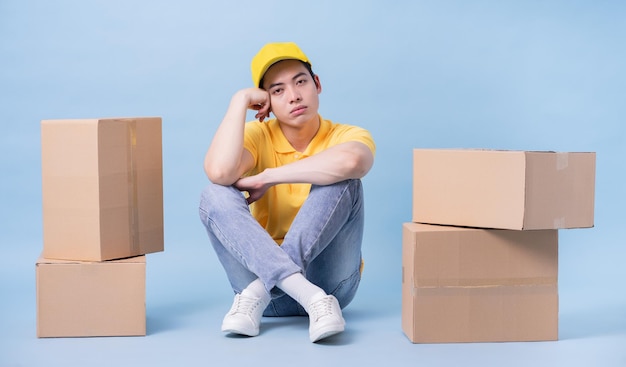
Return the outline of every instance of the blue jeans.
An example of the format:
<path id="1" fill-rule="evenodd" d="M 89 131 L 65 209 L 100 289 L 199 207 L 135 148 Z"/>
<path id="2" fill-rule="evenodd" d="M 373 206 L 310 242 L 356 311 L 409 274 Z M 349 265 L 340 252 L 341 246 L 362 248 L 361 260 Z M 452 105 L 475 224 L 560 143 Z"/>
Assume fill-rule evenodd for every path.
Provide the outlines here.
<path id="1" fill-rule="evenodd" d="M 303 307 L 290 297 L 275 287 L 277 282 L 292 274 L 300 272 L 311 282 L 337 298 L 342 308 L 348 305 L 353 298 L 360 282 L 361 249 L 364 221 L 363 190 L 360 180 L 348 180 L 325 186 L 312 185 L 309 195 L 294 220 L 280 247 L 251 214 L 244 196 L 235 187 L 209 184 L 202 193 L 199 211 L 201 220 L 206 228 L 211 243 L 225 271 L 234 291 L 239 293 L 258 277 L 272 296 L 272 300 L 264 312 L 264 316 L 284 316 L 307 315 Z"/>

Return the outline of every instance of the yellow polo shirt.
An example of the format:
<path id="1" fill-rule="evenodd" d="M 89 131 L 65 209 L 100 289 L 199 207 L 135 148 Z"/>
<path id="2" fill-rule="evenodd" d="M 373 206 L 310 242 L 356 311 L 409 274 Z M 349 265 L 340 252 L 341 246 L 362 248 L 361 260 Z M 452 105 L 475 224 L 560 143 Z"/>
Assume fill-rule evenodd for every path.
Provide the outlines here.
<path id="1" fill-rule="evenodd" d="M 261 123 L 257 121 L 245 123 L 244 146 L 254 157 L 255 165 L 253 169 L 246 173 L 247 177 L 263 172 L 266 168 L 275 168 L 313 155 L 335 145 L 350 141 L 358 141 L 366 144 L 375 154 L 375 144 L 369 132 L 362 128 L 355 126 L 335 123 L 323 119 L 320 115 L 320 127 L 317 133 L 304 152 L 297 152 L 286 139 L 276 119 L 271 119 Z M 252 214 L 278 244 L 282 243 L 283 239 L 302 204 L 308 196 L 311 184 L 279 184 L 270 188 L 261 199 L 251 204 L 250 209 Z"/>

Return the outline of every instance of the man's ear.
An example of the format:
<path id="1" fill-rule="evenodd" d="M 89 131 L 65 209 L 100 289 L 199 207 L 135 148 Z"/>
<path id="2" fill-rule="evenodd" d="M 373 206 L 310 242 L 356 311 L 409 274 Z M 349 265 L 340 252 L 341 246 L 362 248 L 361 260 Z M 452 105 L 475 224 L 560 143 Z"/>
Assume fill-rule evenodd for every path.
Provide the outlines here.
<path id="1" fill-rule="evenodd" d="M 322 91 L 322 88 L 320 80 L 317 74 L 313 77 L 317 90 L 317 92 L 319 95 Z"/>

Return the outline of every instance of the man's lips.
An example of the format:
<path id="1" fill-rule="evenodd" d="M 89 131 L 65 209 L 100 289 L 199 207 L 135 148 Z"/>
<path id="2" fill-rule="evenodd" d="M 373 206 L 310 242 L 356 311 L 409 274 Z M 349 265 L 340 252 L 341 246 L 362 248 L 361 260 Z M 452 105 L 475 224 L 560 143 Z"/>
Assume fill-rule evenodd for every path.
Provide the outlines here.
<path id="1" fill-rule="evenodd" d="M 298 106 L 290 111 L 291 114 L 295 114 L 297 115 L 303 113 L 306 109 L 308 107 L 304 106 Z"/>

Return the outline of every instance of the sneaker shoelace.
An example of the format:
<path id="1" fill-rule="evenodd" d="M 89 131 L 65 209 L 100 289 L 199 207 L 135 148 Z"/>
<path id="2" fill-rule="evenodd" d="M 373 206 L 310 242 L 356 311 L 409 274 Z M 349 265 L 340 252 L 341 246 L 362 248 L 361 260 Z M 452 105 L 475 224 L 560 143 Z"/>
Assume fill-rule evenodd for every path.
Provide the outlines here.
<path id="1" fill-rule="evenodd" d="M 248 297 L 239 294 L 237 298 L 234 306 L 231 312 L 233 314 L 241 313 L 249 316 L 253 315 L 254 311 L 260 304 L 260 299 Z"/>
<path id="2" fill-rule="evenodd" d="M 332 307 L 332 297 L 324 297 L 311 305 L 310 310 L 313 317 L 313 320 L 317 321 L 324 317 L 329 316 L 333 314 Z"/>

